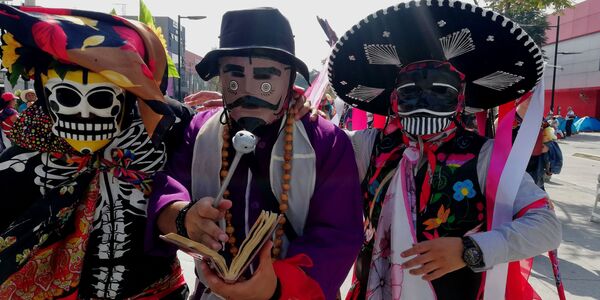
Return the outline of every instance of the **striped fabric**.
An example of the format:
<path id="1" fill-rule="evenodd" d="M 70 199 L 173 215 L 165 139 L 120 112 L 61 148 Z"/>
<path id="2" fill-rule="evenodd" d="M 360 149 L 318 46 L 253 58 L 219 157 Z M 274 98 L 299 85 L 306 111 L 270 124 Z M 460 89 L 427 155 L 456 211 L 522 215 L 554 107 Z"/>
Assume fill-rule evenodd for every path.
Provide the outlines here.
<path id="1" fill-rule="evenodd" d="M 440 132 L 449 126 L 452 121 L 449 117 L 440 117 L 422 116 L 418 117 L 414 117 L 402 117 L 400 121 L 405 131 L 411 134 L 416 135 L 427 135 Z"/>

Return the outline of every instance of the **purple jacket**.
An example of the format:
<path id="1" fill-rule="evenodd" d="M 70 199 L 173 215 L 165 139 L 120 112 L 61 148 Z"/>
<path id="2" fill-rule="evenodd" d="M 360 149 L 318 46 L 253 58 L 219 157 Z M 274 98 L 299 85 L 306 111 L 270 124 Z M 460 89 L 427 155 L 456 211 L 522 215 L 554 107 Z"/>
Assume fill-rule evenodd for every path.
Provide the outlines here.
<path id="1" fill-rule="evenodd" d="M 316 179 L 314 193 L 310 203 L 309 211 L 302 236 L 295 237 L 287 235 L 291 241 L 287 253 L 288 257 L 301 253 L 308 255 L 315 264 L 305 272 L 319 283 L 327 299 L 335 299 L 336 294 L 356 257 L 363 240 L 362 217 L 362 204 L 359 180 L 351 143 L 346 134 L 329 122 L 323 119 L 311 123 L 306 116 L 302 121 L 316 155 Z M 238 240 L 243 240 L 243 229 L 246 223 L 253 224 L 262 209 L 277 211 L 277 203 L 269 185 L 269 166 L 271 150 L 277 138 L 279 123 L 271 125 L 260 137 L 259 142 L 254 153 L 244 155 L 233 176 L 228 189 L 231 193 L 233 221 Z M 166 249 L 164 243 L 157 239 L 155 221 L 161 209 L 173 201 L 190 201 L 191 172 L 191 164 L 195 139 L 200 129 L 207 120 L 220 110 L 213 110 L 196 114 L 185 133 L 184 142 L 168 160 L 165 171 L 158 173 L 154 179 L 153 191 L 148 208 L 148 212 L 147 247 L 148 251 L 155 252 Z M 248 191 L 248 203 L 245 195 Z M 244 220 L 247 213 L 249 220 Z"/>

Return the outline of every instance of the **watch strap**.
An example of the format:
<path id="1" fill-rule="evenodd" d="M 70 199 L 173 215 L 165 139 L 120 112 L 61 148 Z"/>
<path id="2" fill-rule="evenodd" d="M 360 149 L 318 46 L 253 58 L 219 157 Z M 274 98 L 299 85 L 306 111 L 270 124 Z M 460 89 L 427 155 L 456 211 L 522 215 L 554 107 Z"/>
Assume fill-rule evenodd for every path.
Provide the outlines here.
<path id="1" fill-rule="evenodd" d="M 466 236 L 468 237 L 462 237 L 464 251 L 463 254 L 463 259 L 469 268 L 474 269 L 480 269 L 484 267 L 485 266 L 484 262 L 483 253 L 481 249 L 477 243 L 470 237 Z M 475 262 L 472 261 L 468 259 L 466 259 L 465 253 L 467 253 L 467 251 L 474 252 L 478 253 L 479 259 Z"/>

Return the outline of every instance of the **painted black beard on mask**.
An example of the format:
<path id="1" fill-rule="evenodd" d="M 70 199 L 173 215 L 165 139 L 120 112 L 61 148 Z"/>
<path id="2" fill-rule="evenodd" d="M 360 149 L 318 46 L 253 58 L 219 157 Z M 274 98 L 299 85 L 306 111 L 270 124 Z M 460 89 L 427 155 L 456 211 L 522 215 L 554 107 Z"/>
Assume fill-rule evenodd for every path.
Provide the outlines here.
<path id="1" fill-rule="evenodd" d="M 240 127 L 255 134 L 257 134 L 257 129 L 261 127 L 262 126 L 266 125 L 265 121 L 259 118 L 251 117 L 243 117 L 236 121 L 235 121 Z"/>
<path id="2" fill-rule="evenodd" d="M 262 108 L 266 108 L 275 111 L 279 108 L 280 101 L 276 104 L 272 104 L 261 99 L 253 96 L 244 96 L 237 99 L 231 104 L 227 104 L 227 108 L 231 110 L 232 109 L 239 106 L 243 108 L 251 109 Z"/>

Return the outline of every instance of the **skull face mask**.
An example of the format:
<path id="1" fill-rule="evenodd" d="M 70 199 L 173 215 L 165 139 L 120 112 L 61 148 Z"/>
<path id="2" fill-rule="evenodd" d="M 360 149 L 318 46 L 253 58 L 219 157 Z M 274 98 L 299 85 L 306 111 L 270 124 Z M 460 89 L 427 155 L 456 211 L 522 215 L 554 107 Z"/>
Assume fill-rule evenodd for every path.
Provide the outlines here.
<path id="1" fill-rule="evenodd" d="M 125 93 L 121 88 L 111 83 L 104 77 L 99 74 L 85 70 L 77 71 L 69 71 L 62 80 L 54 70 L 49 70 L 48 77 L 42 78 L 46 94 L 46 103 L 50 115 L 53 121 L 52 132 L 56 135 L 64 139 L 75 149 L 84 154 L 89 154 L 100 149 L 110 142 L 113 137 L 119 134 L 123 116 Z"/>
<path id="2" fill-rule="evenodd" d="M 406 66 L 399 73 L 397 84 L 398 106 L 397 114 L 401 117 L 400 121 L 404 130 L 412 135 L 427 135 L 441 132 L 449 126 L 457 113 L 463 106 L 459 103 L 463 90 L 461 77 L 462 75 L 447 63 L 430 61 L 432 62 L 421 62 Z"/>
<path id="3" fill-rule="evenodd" d="M 219 74 L 222 86 L 225 108 L 229 111 L 231 118 L 243 128 L 251 132 L 263 125 L 270 124 L 281 117 L 281 113 L 290 90 L 291 67 L 268 58 L 248 57 L 235 57 L 227 56 L 219 59 Z"/>

